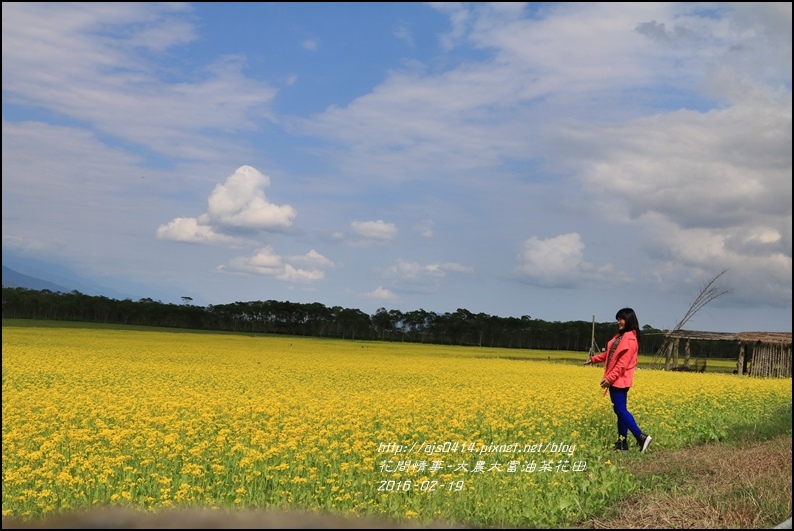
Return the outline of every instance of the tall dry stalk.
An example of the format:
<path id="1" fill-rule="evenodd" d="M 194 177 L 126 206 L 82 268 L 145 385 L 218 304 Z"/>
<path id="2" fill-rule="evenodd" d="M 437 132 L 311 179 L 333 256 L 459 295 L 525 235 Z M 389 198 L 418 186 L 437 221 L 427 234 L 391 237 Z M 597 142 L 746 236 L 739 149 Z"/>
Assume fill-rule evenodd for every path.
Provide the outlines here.
<path id="1" fill-rule="evenodd" d="M 657 367 L 660 357 L 664 352 L 665 360 L 669 359 L 669 352 L 672 350 L 674 341 L 671 337 L 672 334 L 682 329 L 685 324 L 701 309 L 710 302 L 723 295 L 732 293 L 734 289 L 721 287 L 716 285 L 717 280 L 726 273 L 729 269 L 724 269 L 703 286 L 699 294 L 695 299 L 684 316 L 666 336 L 665 339 L 655 354 L 653 360 L 653 366 Z"/>

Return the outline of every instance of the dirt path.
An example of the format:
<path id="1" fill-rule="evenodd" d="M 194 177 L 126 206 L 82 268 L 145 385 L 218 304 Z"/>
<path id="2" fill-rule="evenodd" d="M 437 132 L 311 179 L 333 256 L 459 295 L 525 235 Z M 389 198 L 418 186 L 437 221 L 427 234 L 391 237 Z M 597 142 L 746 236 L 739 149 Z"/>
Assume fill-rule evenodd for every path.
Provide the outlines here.
<path id="1" fill-rule="evenodd" d="M 773 528 L 791 517 L 792 478 L 792 437 L 790 434 L 763 441 L 739 444 L 708 444 L 688 449 L 672 451 L 657 450 L 648 456 L 654 459 L 629 460 L 626 464 L 639 480 L 640 488 L 629 498 L 612 507 L 606 516 L 589 520 L 576 527 L 594 529 L 619 528 L 650 529 L 670 528 L 685 529 Z"/>

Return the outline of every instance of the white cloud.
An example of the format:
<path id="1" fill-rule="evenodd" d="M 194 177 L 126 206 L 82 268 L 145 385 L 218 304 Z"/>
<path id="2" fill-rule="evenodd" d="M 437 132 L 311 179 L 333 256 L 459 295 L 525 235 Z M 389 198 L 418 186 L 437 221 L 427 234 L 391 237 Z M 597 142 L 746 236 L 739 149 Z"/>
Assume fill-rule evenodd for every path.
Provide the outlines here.
<path id="1" fill-rule="evenodd" d="M 416 229 L 423 237 L 429 239 L 433 238 L 434 234 L 434 230 L 435 222 L 431 220 L 425 220 L 417 224 Z"/>
<path id="2" fill-rule="evenodd" d="M 392 71 L 386 81 L 370 93 L 358 98 L 345 107 L 333 107 L 303 126 L 309 132 L 346 144 L 349 150 L 342 153 L 344 168 L 356 174 L 399 180 L 460 177 L 458 172 L 497 166 L 506 158 L 525 160 L 544 155 L 544 118 L 586 120 L 598 115 L 598 102 L 612 104 L 613 95 L 653 85 L 661 76 L 656 64 L 648 64 L 648 40 L 634 31 L 637 19 L 668 16 L 669 7 L 619 4 L 591 6 L 584 4 L 547 6 L 542 19 L 521 18 L 505 9 L 458 4 L 438 6 L 452 18 L 454 36 L 494 57 L 477 62 L 470 61 L 444 71 Z"/>
<path id="3" fill-rule="evenodd" d="M 228 265 L 221 266 L 217 269 L 222 271 L 241 272 L 273 277 L 279 280 L 292 283 L 310 283 L 322 280 L 325 276 L 325 269 L 333 267 L 334 263 L 312 249 L 307 255 L 293 256 L 284 258 L 276 253 L 270 245 L 257 250 L 251 257 L 237 257 L 231 260 Z"/>
<path id="4" fill-rule="evenodd" d="M 263 189 L 271 184 L 269 178 L 251 166 L 241 166 L 222 184 L 218 184 L 208 198 L 208 213 L 203 214 L 196 219 L 181 217 L 159 227 L 156 234 L 161 239 L 199 243 L 241 243 L 241 238 L 223 234 L 224 230 L 252 232 L 282 232 L 289 228 L 297 212 L 289 205 L 276 205 L 269 203 Z"/>
<path id="5" fill-rule="evenodd" d="M 179 172 L 140 167 L 142 157 L 107 145 L 93 132 L 71 126 L 53 125 L 36 121 L 14 122 L 2 121 L 3 164 L 4 230 L 11 230 L 14 235 L 35 241 L 44 249 L 57 250 L 58 254 L 75 256 L 78 261 L 95 254 L 93 249 L 112 247 L 126 256 L 117 259 L 116 267 L 122 269 L 149 259 L 136 243 L 119 244 L 127 237 L 150 239 L 164 212 L 174 208 L 174 198 L 183 187 Z M 182 217 L 160 227 L 157 237 L 172 240 L 234 245 L 242 243 L 233 238 L 229 239 L 208 227 L 190 226 Z M 6 224 L 6 220 L 26 220 L 12 229 Z"/>
<path id="6" fill-rule="evenodd" d="M 363 293 L 362 296 L 372 299 L 393 301 L 400 299 L 395 293 L 388 289 L 381 286 L 378 286 L 375 290 L 368 292 Z"/>
<path id="7" fill-rule="evenodd" d="M 325 268 L 329 268 L 334 266 L 334 263 L 313 249 L 306 254 L 307 255 L 293 256 L 288 258 L 289 263 L 306 267 Z"/>
<path id="8" fill-rule="evenodd" d="M 235 238 L 224 235 L 213 231 L 212 227 L 205 225 L 199 225 L 196 219 L 179 217 L 174 219 L 168 223 L 157 227 L 156 234 L 157 239 L 183 242 L 209 244 L 233 244 L 239 241 Z"/>
<path id="9" fill-rule="evenodd" d="M 297 268 L 289 264 L 284 264 L 284 271 L 276 277 L 280 280 L 291 282 L 309 283 L 321 280 L 325 277 L 325 272 L 318 269 L 303 269 Z"/>
<path id="10" fill-rule="evenodd" d="M 574 285 L 581 280 L 583 273 L 591 272 L 596 268 L 584 261 L 584 252 L 585 246 L 578 233 L 570 233 L 543 240 L 533 237 L 524 241 L 522 249 L 518 257 L 518 264 L 515 269 L 516 274 L 522 279 L 537 285 L 551 287 L 566 287 Z"/>
<path id="11" fill-rule="evenodd" d="M 450 272 L 455 273 L 474 273 L 474 268 L 460 264 L 455 262 L 446 262 L 439 264 L 432 264 L 428 266 L 446 273 Z"/>
<path id="12" fill-rule="evenodd" d="M 395 290 L 418 293 L 432 293 L 439 289 L 441 281 L 450 273 L 456 273 L 469 274 L 474 272 L 473 268 L 454 262 L 422 264 L 402 260 L 383 270 L 382 275 Z"/>
<path id="13" fill-rule="evenodd" d="M 2 42 L 3 97 L 5 101 L 43 108 L 78 121 L 90 123 L 97 130 L 162 154 L 200 160 L 221 159 L 231 153 L 242 154 L 239 144 L 213 133 L 256 129 L 261 119 L 270 117 L 269 105 L 277 92 L 265 83 L 248 78 L 242 73 L 244 65 L 240 58 L 226 57 L 178 82 L 170 81 L 164 73 L 172 70 L 152 61 L 151 52 L 179 54 L 177 47 L 197 39 L 196 28 L 183 17 L 190 6 L 176 3 L 84 3 L 23 3 L 3 2 Z"/>
<path id="14" fill-rule="evenodd" d="M 269 178 L 251 166 L 241 166 L 233 174 L 229 176 L 224 184 L 218 184 L 208 198 L 209 208 L 208 213 L 202 217 L 202 221 L 223 227 L 269 231 L 282 231 L 290 227 L 296 215 L 295 210 L 289 205 L 277 205 L 269 203 L 263 190 L 271 184 Z"/>
<path id="15" fill-rule="evenodd" d="M 2 247 L 25 253 L 31 251 L 35 252 L 41 250 L 46 249 L 47 245 L 38 240 L 15 236 L 9 236 L 3 235 L 2 240 Z"/>
<path id="16" fill-rule="evenodd" d="M 431 2 L 427 4 L 436 9 L 445 13 L 449 16 L 452 27 L 451 31 L 441 37 L 441 42 L 443 47 L 448 50 L 454 48 L 468 30 L 470 24 L 471 16 L 469 9 L 463 3 L 457 2 Z"/>
<path id="17" fill-rule="evenodd" d="M 728 269 L 730 274 L 725 279 L 734 279 L 730 286 L 734 291 L 731 297 L 739 302 L 747 303 L 761 297 L 766 303 L 775 306 L 785 306 L 791 299 L 792 266 L 790 225 L 786 237 L 765 227 L 742 227 L 735 229 L 684 228 L 657 215 L 652 226 L 656 229 L 648 234 L 644 250 L 657 259 L 659 265 L 656 269 L 659 282 L 668 287 L 677 276 L 683 276 L 688 280 L 707 277 L 722 269 Z"/>
<path id="18" fill-rule="evenodd" d="M 682 111 L 641 119 L 608 129 L 580 129 L 574 133 L 578 138 L 588 137 L 595 149 L 590 158 L 581 160 L 583 179 L 601 216 L 631 227 L 643 240 L 645 251 L 658 258 L 648 267 L 669 285 L 676 283 L 676 276 L 685 279 L 713 274 L 715 269 L 729 268 L 735 273 L 744 272 L 749 276 L 736 287 L 735 297 L 750 300 L 754 297 L 782 304 L 791 297 L 792 218 L 791 201 L 791 103 L 753 95 L 728 108 L 704 113 Z M 678 267 L 671 267 L 672 261 L 679 261 Z"/>
<path id="19" fill-rule="evenodd" d="M 413 37 L 409 28 L 404 25 L 400 25 L 394 32 L 394 36 L 405 43 L 412 48 L 416 47 L 415 46 L 415 41 Z"/>
<path id="20" fill-rule="evenodd" d="M 240 271 L 245 271 L 268 276 L 277 276 L 283 273 L 284 269 L 284 264 L 281 256 L 277 255 L 270 246 L 258 250 L 250 257 L 238 257 L 232 260 L 229 266 L 223 268 L 227 270 Z"/>
<path id="21" fill-rule="evenodd" d="M 624 201 L 623 211 L 627 217 L 636 218 L 647 212 L 656 212 L 684 227 L 731 227 L 745 224 L 749 221 L 765 219 L 775 225 L 769 229 L 779 231 L 780 225 L 791 219 L 791 100 L 784 104 L 766 99 L 750 101 L 726 109 L 702 113 L 683 111 L 642 119 L 609 129 L 581 130 L 575 134 L 580 138 L 587 136 L 598 149 L 590 158 L 581 161 L 585 166 L 582 171 L 591 191 L 605 197 L 616 197 Z"/>
<path id="22" fill-rule="evenodd" d="M 316 40 L 317 39 L 307 39 L 302 42 L 302 46 L 305 50 L 312 51 L 316 51 L 318 48 L 318 44 Z"/>
<path id="23" fill-rule="evenodd" d="M 396 237 L 398 231 L 396 225 L 392 223 L 387 223 L 381 220 L 373 221 L 357 221 L 352 221 L 351 225 L 352 231 L 364 239 L 354 243 L 364 244 L 383 243 L 391 241 Z"/>

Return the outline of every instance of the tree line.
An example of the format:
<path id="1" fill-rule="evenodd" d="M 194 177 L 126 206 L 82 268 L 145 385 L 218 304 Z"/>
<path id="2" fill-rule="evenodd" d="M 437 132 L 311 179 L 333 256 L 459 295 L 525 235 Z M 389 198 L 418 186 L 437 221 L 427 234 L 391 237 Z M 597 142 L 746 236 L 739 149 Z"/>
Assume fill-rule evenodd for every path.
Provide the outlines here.
<path id="1" fill-rule="evenodd" d="M 312 303 L 266 300 L 202 306 L 192 305 L 190 297 L 183 297 L 184 304 L 163 303 L 150 298 L 117 300 L 103 296 L 91 296 L 75 291 L 67 293 L 16 287 L 2 287 L 2 317 L 78 321 L 248 333 L 277 334 L 361 340 L 374 340 L 523 349 L 580 351 L 589 352 L 592 343 L 593 323 L 586 321 L 550 322 L 524 315 L 520 317 L 503 317 L 471 312 L 461 308 L 453 312 L 438 313 L 422 309 L 404 312 L 396 309 L 379 308 L 372 316 L 358 309 Z M 696 357 L 736 357 L 736 348 L 731 342 L 692 342 L 692 355 Z M 641 353 L 650 355 L 656 352 L 664 341 L 664 333 L 646 324 L 642 331 Z M 615 322 L 595 323 L 595 343 L 602 349 L 616 331 Z"/>

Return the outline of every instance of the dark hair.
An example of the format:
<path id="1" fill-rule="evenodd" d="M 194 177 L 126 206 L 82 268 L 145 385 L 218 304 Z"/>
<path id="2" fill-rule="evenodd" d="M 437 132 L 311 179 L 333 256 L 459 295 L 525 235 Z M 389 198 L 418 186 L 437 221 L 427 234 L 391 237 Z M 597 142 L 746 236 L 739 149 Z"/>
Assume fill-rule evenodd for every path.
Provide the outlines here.
<path id="1" fill-rule="evenodd" d="M 639 323 L 636 314 L 632 308 L 623 308 L 617 312 L 616 319 L 623 319 L 626 323 L 625 327 L 623 331 L 625 332 L 633 330 L 636 332 L 637 341 L 639 344 L 641 340 L 640 335 L 641 335 Z"/>

